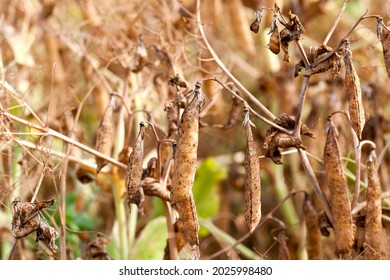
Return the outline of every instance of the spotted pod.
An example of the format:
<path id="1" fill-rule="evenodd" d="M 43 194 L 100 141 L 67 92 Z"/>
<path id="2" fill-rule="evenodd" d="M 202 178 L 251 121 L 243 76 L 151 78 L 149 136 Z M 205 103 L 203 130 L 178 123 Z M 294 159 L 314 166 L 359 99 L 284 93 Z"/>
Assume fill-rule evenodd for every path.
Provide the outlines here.
<path id="1" fill-rule="evenodd" d="M 330 200 L 333 216 L 333 223 L 336 245 L 336 254 L 343 259 L 351 259 L 352 248 L 354 236 L 353 231 L 351 211 L 351 206 L 347 191 L 347 184 L 343 172 L 340 152 L 337 140 L 338 132 L 331 118 L 328 118 L 326 142 L 324 150 L 324 162 L 330 195 Z"/>
<path id="2" fill-rule="evenodd" d="M 142 164 L 143 164 L 143 160 L 145 128 L 143 123 L 141 121 L 140 125 L 140 129 L 138 134 L 132 151 L 130 155 L 129 161 L 127 167 L 127 173 L 125 182 L 127 193 L 127 202 L 130 208 L 130 203 L 135 203 L 142 214 L 142 203 L 144 198 L 141 186 L 141 182 L 143 173 Z"/>
<path id="3" fill-rule="evenodd" d="M 244 165 L 246 174 L 245 178 L 244 193 L 245 213 L 245 217 L 246 221 L 251 233 L 253 233 L 257 226 L 261 218 L 261 191 L 260 168 L 260 163 L 258 157 L 251 127 L 253 124 L 249 118 L 249 111 L 246 104 L 244 106 L 245 119 L 243 125 L 245 129 L 246 137 L 246 149 Z"/>
<path id="4" fill-rule="evenodd" d="M 346 69 L 345 80 L 346 92 L 348 100 L 349 107 L 349 111 L 351 122 L 352 127 L 356 134 L 360 141 L 362 136 L 362 132 L 365 122 L 365 114 L 362 99 L 362 93 L 360 84 L 360 80 L 354 68 L 352 60 L 352 53 L 350 48 L 350 44 L 348 40 L 346 40 L 344 51 L 344 61 Z"/>
<path id="5" fill-rule="evenodd" d="M 172 177 L 171 194 L 171 204 L 178 214 L 183 226 L 183 231 L 190 244 L 194 246 L 199 246 L 199 241 L 198 234 L 199 228 L 198 217 L 192 191 L 196 171 L 199 125 L 199 116 L 204 99 L 204 97 L 200 89 L 201 83 L 197 83 L 193 92 L 194 96 L 192 100 L 185 109 L 182 115 L 178 131 L 177 143 L 175 148 L 174 161 L 174 169 Z"/>
<path id="6" fill-rule="evenodd" d="M 389 29 L 385 26 L 383 22 L 383 18 L 379 18 L 378 21 L 377 31 L 377 35 L 382 45 L 383 51 L 384 61 L 389 79 L 390 77 L 390 33 Z"/>
<path id="7" fill-rule="evenodd" d="M 382 240 L 382 225 L 381 188 L 380 182 L 378 174 L 378 169 L 376 157 L 375 150 L 372 150 L 367 161 L 368 177 L 368 185 L 366 195 L 367 206 L 366 209 L 365 230 L 364 245 L 365 249 L 364 254 L 365 259 L 369 260 L 378 259 L 383 259 L 384 255 L 384 250 Z"/>
<path id="8" fill-rule="evenodd" d="M 321 233 L 319 225 L 319 217 L 308 196 L 306 195 L 304 200 L 303 207 L 303 213 L 305 221 L 306 233 L 306 245 L 308 257 L 309 260 L 322 259 L 322 248 Z"/>
<path id="9" fill-rule="evenodd" d="M 113 143 L 112 137 L 113 133 L 113 114 L 115 106 L 115 98 L 111 97 L 110 101 L 105 111 L 102 119 L 98 128 L 96 142 L 96 150 L 106 155 L 111 155 L 111 151 Z M 97 174 L 108 162 L 100 157 L 96 156 Z"/>

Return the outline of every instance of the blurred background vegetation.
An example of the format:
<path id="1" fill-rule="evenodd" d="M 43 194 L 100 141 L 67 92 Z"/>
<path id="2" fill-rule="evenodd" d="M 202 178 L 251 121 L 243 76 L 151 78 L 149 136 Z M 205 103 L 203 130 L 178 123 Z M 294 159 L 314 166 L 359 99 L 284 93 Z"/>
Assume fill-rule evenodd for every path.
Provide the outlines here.
<path id="1" fill-rule="evenodd" d="M 39 124 L 36 115 L 47 126 L 94 149 L 97 129 L 113 92 L 120 94 L 131 115 L 122 109 L 114 114 L 115 143 L 110 156 L 117 160 L 122 149 L 133 145 L 140 121 L 149 119 L 167 133 L 167 120 L 164 104 L 172 95 L 172 88 L 168 83 L 169 78 L 177 74 L 193 86 L 197 80 L 207 77 L 217 77 L 224 82 L 230 82 L 212 59 L 200 36 L 196 22 L 196 0 L 154 0 L 73 0 L 65 1 L 43 0 L 2 0 L 0 5 L 0 100 L 2 109 L 34 124 Z M 0 219 L 0 259 L 6 259 L 12 244 L 11 224 L 12 218 L 11 203 L 17 196 L 28 202 L 37 189 L 37 201 L 56 197 L 56 204 L 42 214 L 59 233 L 65 231 L 67 251 L 53 256 L 44 246 L 37 248 L 31 236 L 18 243 L 14 259 L 44 259 L 66 257 L 70 259 L 92 259 L 102 255 L 90 253 L 94 245 L 113 259 L 162 259 L 167 242 L 167 231 L 163 203 L 156 197 L 146 197 L 143 216 L 129 210 L 125 202 L 124 169 L 110 164 L 96 176 L 94 155 L 25 125 L 2 118 L 1 122 Z M 199 139 L 199 166 L 193 191 L 200 220 L 200 244 L 201 258 L 205 258 L 230 245 L 248 232 L 244 217 L 243 192 L 245 139 L 241 120 L 229 130 L 214 127 L 226 123 L 232 102 L 229 94 L 214 82 L 205 82 L 203 88 L 207 101 L 213 97 L 213 106 L 203 115 Z M 294 66 L 300 60 L 294 46 L 290 46 L 291 63 L 284 62 L 282 53 L 275 55 L 267 49 L 272 13 L 265 11 L 259 34 L 250 33 L 249 26 L 254 19 L 257 8 L 261 6 L 272 8 L 275 1 L 247 0 L 204 0 L 201 7 L 202 23 L 211 44 L 224 63 L 244 86 L 276 115 L 283 113 L 295 114 L 302 77 L 293 78 Z M 367 120 L 362 137 L 375 142 L 380 160 L 380 176 L 383 192 L 389 191 L 390 91 L 389 82 L 383 60 L 382 47 L 376 35 L 376 19 L 362 21 L 350 37 L 355 67 L 360 77 Z M 342 74 L 334 79 L 326 72 L 311 78 L 302 119 L 314 134 L 314 139 L 304 138 L 313 168 L 325 194 L 327 189 L 322 162 L 326 118 L 329 113 L 347 108 Z M 312 189 L 296 153 L 292 151 L 283 157 L 283 165 L 276 165 L 269 159 L 261 157 L 262 211 L 264 216 L 292 191 L 303 190 L 311 194 Z M 338 14 L 343 1 L 323 0 L 276 0 L 284 15 L 290 10 L 298 15 L 305 29 L 301 42 L 306 50 L 321 45 Z M 270 221 L 235 248 L 215 257 L 223 259 L 279 259 L 279 227 Z M 286 224 L 287 244 L 292 259 L 307 259 L 302 193 L 296 193 L 273 215 Z M 383 16 L 386 26 L 389 20 L 388 1 L 351 0 L 328 44 L 333 48 L 349 30 L 364 12 Z M 335 116 L 340 133 L 339 140 L 349 185 L 353 194 L 355 165 L 351 134 L 342 116 Z M 256 126 L 254 130 L 260 156 L 264 155 L 262 147 L 268 125 L 253 119 Z M 149 130 L 145 139 L 145 165 L 151 157 L 156 156 L 156 145 Z M 390 227 L 390 201 L 385 199 L 383 203 L 383 223 L 389 245 Z M 322 239 L 324 259 L 335 259 L 332 235 Z M 314 194 L 311 199 L 319 214 L 322 210 Z M 181 258 L 188 258 L 189 251 L 186 246 L 180 253 Z M 65 229 L 60 219 L 61 209 L 65 211 Z M 363 193 L 366 179 L 363 171 L 362 179 Z M 356 243 L 357 251 L 362 250 L 362 244 Z M 363 163 L 368 156 L 363 152 Z"/>

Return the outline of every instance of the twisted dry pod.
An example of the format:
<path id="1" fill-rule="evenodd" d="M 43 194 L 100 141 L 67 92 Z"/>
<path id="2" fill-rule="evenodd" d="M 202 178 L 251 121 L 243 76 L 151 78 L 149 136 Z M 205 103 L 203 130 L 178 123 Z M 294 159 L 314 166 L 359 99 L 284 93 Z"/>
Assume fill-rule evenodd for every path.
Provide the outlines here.
<path id="1" fill-rule="evenodd" d="M 362 132 L 365 122 L 365 114 L 362 99 L 362 93 L 360 85 L 360 80 L 353 66 L 352 58 L 352 54 L 349 41 L 345 39 L 344 60 L 346 69 L 345 80 L 346 90 L 349 106 L 349 112 L 352 124 L 352 127 L 356 134 L 359 140 L 361 140 Z"/>
<path id="2" fill-rule="evenodd" d="M 382 218 L 381 195 L 381 187 L 378 172 L 375 150 L 372 150 L 369 157 L 367 161 L 368 175 L 368 185 L 366 195 L 367 205 L 366 210 L 364 246 L 365 248 L 364 255 L 365 259 L 369 260 L 376 259 L 382 259 L 384 251 L 382 247 L 382 223 L 381 216 Z"/>
<path id="3" fill-rule="evenodd" d="M 201 83 L 197 82 L 193 91 L 194 97 L 182 114 L 181 120 L 178 132 L 177 144 L 175 150 L 174 161 L 175 165 L 172 178 L 171 193 L 171 201 L 172 207 L 176 210 L 183 225 L 183 232 L 190 244 L 198 249 L 199 243 L 198 233 L 199 229 L 198 217 L 192 192 L 192 188 L 195 176 L 197 160 L 198 137 L 199 127 L 199 116 L 204 98 L 203 94 L 200 89 Z"/>
<path id="4" fill-rule="evenodd" d="M 254 140 L 251 128 L 252 123 L 249 118 L 249 111 L 246 103 L 244 106 L 245 119 L 243 125 L 245 129 L 247 142 L 244 166 L 246 175 L 245 180 L 244 191 L 245 213 L 245 217 L 246 221 L 251 233 L 253 233 L 257 226 L 261 218 L 261 192 L 260 169 L 260 163 L 258 157 Z"/>
<path id="5" fill-rule="evenodd" d="M 98 128 L 96 142 L 96 150 L 106 155 L 111 155 L 112 144 L 113 124 L 112 119 L 115 106 L 115 99 L 112 95 L 111 98 Z M 106 160 L 96 156 L 97 173 L 107 164 Z"/>
<path id="6" fill-rule="evenodd" d="M 350 259 L 351 257 L 353 241 L 353 232 L 351 210 L 351 206 L 347 191 L 347 186 L 342 167 L 341 157 L 337 140 L 338 132 L 331 118 L 328 117 L 327 132 L 326 142 L 324 150 L 324 161 L 325 169 L 328 181 L 328 185 L 330 192 L 330 202 L 334 220 L 333 225 L 336 243 L 336 254 L 341 258 L 346 259 Z"/>
<path id="7" fill-rule="evenodd" d="M 385 26 L 383 22 L 383 18 L 378 18 L 377 35 L 382 45 L 383 49 L 384 61 L 388 75 L 389 79 L 390 77 L 390 33 L 389 29 Z"/>
<path id="8" fill-rule="evenodd" d="M 306 231 L 306 246 L 309 260 L 318 259 L 322 259 L 322 248 L 321 233 L 319 225 L 319 218 L 317 213 L 310 200 L 308 195 L 305 196 L 303 207 L 303 213 L 305 221 Z"/>
<path id="9" fill-rule="evenodd" d="M 130 203 L 135 203 L 142 214 L 142 204 L 144 197 L 141 186 L 141 183 L 143 171 L 142 167 L 143 157 L 143 145 L 145 133 L 145 128 L 143 123 L 141 121 L 140 126 L 140 130 L 137 136 L 136 141 L 131 154 L 128 162 L 126 179 L 125 183 L 127 192 L 127 202 L 130 208 Z"/>

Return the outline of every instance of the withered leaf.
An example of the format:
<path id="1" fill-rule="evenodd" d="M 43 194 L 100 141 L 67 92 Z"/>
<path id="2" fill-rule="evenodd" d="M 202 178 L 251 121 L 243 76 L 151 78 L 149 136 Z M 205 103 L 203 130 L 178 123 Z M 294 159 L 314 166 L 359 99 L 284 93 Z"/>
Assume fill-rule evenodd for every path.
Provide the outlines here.
<path id="1" fill-rule="evenodd" d="M 360 80 L 354 68 L 352 60 L 352 53 L 350 48 L 350 44 L 348 40 L 346 40 L 344 51 L 344 60 L 346 68 L 345 80 L 346 90 L 349 106 L 349 112 L 353 130 L 354 130 L 359 140 L 361 140 L 362 132 L 365 122 L 365 113 L 363 105 L 362 97 L 362 93 L 360 84 Z"/>
<path id="2" fill-rule="evenodd" d="M 261 191 L 260 168 L 260 164 L 256 149 L 256 147 L 251 128 L 252 123 L 249 118 L 249 111 L 246 105 L 244 106 L 245 119 L 243 125 L 245 129 L 246 137 L 246 149 L 244 165 L 246 174 L 245 179 L 244 191 L 245 213 L 245 217 L 246 221 L 251 233 L 253 233 L 261 219 Z"/>
<path id="3" fill-rule="evenodd" d="M 41 241 L 47 244 L 51 250 L 55 253 L 58 251 L 58 247 L 55 244 L 55 240 L 57 236 L 57 232 L 44 220 L 38 220 L 37 218 L 40 211 L 45 208 L 54 204 L 54 199 L 38 202 L 32 203 L 26 202 L 22 203 L 20 198 L 16 198 L 12 203 L 12 210 L 13 214 L 12 225 L 12 233 L 15 238 L 22 238 L 27 236 L 35 231 L 36 233 L 36 244 Z"/>
<path id="4" fill-rule="evenodd" d="M 250 26 L 250 30 L 255 33 L 258 33 L 259 31 L 260 24 L 262 19 L 262 15 L 263 9 L 261 8 L 259 8 L 256 13 L 256 19 L 252 22 Z"/>
<path id="5" fill-rule="evenodd" d="M 127 202 L 130 208 L 130 203 L 136 204 L 141 214 L 143 210 L 142 205 L 144 198 L 142 190 L 140 187 L 142 178 L 143 171 L 142 167 L 143 157 L 143 149 L 144 149 L 143 145 L 145 132 L 145 128 L 143 123 L 141 121 L 140 125 L 140 129 L 128 163 L 126 181 L 125 181 L 127 193 Z"/>
<path id="6" fill-rule="evenodd" d="M 299 40 L 301 35 L 305 31 L 303 26 L 300 21 L 297 15 L 293 14 L 290 10 L 289 15 L 289 22 L 287 23 L 280 22 L 286 27 L 280 32 L 280 38 L 282 50 L 283 50 L 285 54 L 284 57 L 284 61 L 288 62 L 292 62 L 289 56 L 288 47 L 290 42 L 294 40 Z"/>
<path id="7" fill-rule="evenodd" d="M 142 181 L 141 186 L 145 195 L 158 197 L 163 200 L 168 201 L 170 201 L 170 192 L 165 188 L 163 188 L 161 184 L 155 178 L 149 177 L 147 177 Z"/>
<path id="8" fill-rule="evenodd" d="M 325 72 L 331 69 L 331 77 L 334 78 L 338 76 L 341 68 L 341 64 L 340 62 L 341 58 L 340 53 L 336 52 L 325 60 L 317 65 L 307 68 L 304 73 L 304 76 L 308 77 L 316 74 Z M 321 58 L 333 50 L 325 44 L 321 46 L 316 48 L 311 48 L 308 57 L 310 63 L 311 63 Z"/>
<path id="9" fill-rule="evenodd" d="M 375 150 L 372 150 L 369 157 L 367 161 L 368 177 L 368 185 L 366 195 L 367 204 L 366 209 L 365 230 L 364 245 L 365 249 L 364 254 L 365 259 L 369 260 L 378 259 L 384 259 L 384 255 L 385 249 L 382 240 L 382 209 L 381 204 L 382 200 L 381 195 L 381 187 L 379 178 L 378 173 L 378 169 L 376 157 Z"/>
<path id="10" fill-rule="evenodd" d="M 275 54 L 278 54 L 280 51 L 280 40 L 278 28 L 276 23 L 278 19 L 278 17 L 279 16 L 275 15 L 274 16 L 270 31 L 267 35 L 271 34 L 270 39 L 268 46 L 271 51 Z"/>
<path id="11" fill-rule="evenodd" d="M 226 123 L 223 127 L 225 129 L 229 129 L 234 126 L 240 118 L 241 117 L 242 103 L 238 98 L 233 95 L 231 95 L 232 99 L 232 104 L 230 112 L 228 121 Z M 232 90 L 238 95 L 240 95 L 238 91 L 238 90 L 233 87 Z"/>
<path id="12" fill-rule="evenodd" d="M 334 220 L 333 225 L 336 243 L 336 254 L 343 259 L 350 259 L 351 257 L 352 247 L 354 238 L 353 231 L 351 211 L 351 206 L 347 190 L 347 186 L 342 167 L 341 156 L 337 139 L 337 130 L 331 118 L 328 118 L 326 143 L 324 150 L 324 162 L 326 174 L 328 181 L 328 185 L 330 192 L 330 202 Z"/>
<path id="13" fill-rule="evenodd" d="M 85 249 L 84 255 L 84 259 L 91 260 L 110 260 L 111 258 L 108 253 L 106 249 L 107 245 L 108 245 L 109 241 L 102 233 L 98 233 L 96 239 L 93 240 L 88 243 Z"/>
<path id="14" fill-rule="evenodd" d="M 279 260 L 289 260 L 291 259 L 287 242 L 289 239 L 287 235 L 287 231 L 284 229 L 282 229 L 278 234 L 277 241 L 278 239 L 279 247 Z"/>
<path id="15" fill-rule="evenodd" d="M 282 157 L 279 148 L 290 148 L 294 147 L 304 149 L 305 151 L 306 147 L 303 143 L 301 139 L 287 134 L 280 131 L 273 127 L 270 127 L 267 131 L 265 140 L 263 144 L 263 148 L 265 151 L 265 156 L 270 158 L 277 164 L 283 164 L 281 157 Z M 274 120 L 275 124 L 290 130 L 294 129 L 295 123 L 295 119 L 287 114 L 283 113 Z M 306 125 L 301 125 L 301 134 L 303 135 L 312 137 L 313 135 L 310 130 Z"/>

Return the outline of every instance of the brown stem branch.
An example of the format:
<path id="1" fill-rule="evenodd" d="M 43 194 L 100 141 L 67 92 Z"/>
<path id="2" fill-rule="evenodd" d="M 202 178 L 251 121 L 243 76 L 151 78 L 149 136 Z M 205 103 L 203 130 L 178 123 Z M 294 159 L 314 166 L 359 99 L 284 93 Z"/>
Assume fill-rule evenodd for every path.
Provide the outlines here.
<path id="1" fill-rule="evenodd" d="M 91 154 L 102 158 L 106 160 L 112 164 L 121 168 L 127 169 L 126 165 L 116 160 L 85 145 L 77 141 L 58 132 L 48 127 L 43 127 L 39 125 L 34 124 L 26 120 L 4 111 L 0 112 L 0 113 L 4 115 L 4 116 L 13 120 L 29 127 L 32 128 L 39 130 L 47 134 L 62 140 L 63 141 L 74 146 L 83 150 Z"/>
<path id="2" fill-rule="evenodd" d="M 343 4 L 337 16 L 333 25 L 329 31 L 323 42 L 323 45 L 326 45 L 333 34 L 338 24 L 341 19 L 341 17 L 347 6 L 350 0 L 344 0 Z"/>
<path id="3" fill-rule="evenodd" d="M 227 68 L 218 56 L 210 44 L 205 34 L 202 23 L 200 12 L 200 8 L 201 0 L 197 0 L 197 24 L 203 40 L 208 50 L 216 62 L 223 71 L 233 82 L 254 104 L 259 107 L 259 108 L 267 117 L 271 119 L 275 119 L 275 115 L 255 97 L 244 87 L 241 83 Z"/>

